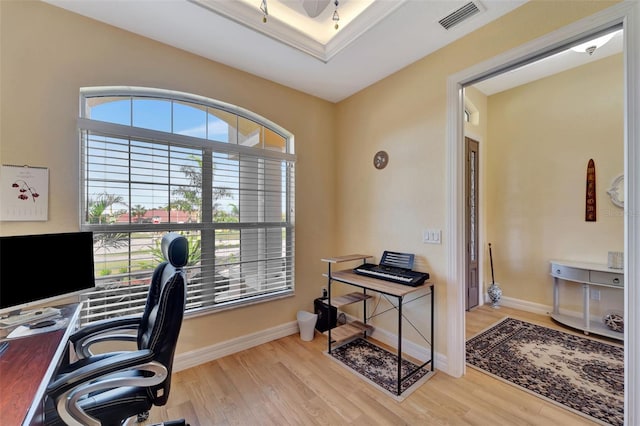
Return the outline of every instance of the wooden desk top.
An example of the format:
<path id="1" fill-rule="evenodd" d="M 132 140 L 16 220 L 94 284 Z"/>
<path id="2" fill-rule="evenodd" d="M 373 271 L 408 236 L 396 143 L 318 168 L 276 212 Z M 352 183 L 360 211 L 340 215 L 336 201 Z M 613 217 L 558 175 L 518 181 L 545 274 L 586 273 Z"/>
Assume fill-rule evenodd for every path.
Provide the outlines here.
<path id="1" fill-rule="evenodd" d="M 429 283 L 423 284 L 416 287 L 395 283 L 375 278 L 357 274 L 351 270 L 342 270 L 342 271 L 331 272 L 331 278 L 334 280 L 361 287 L 385 294 L 399 297 L 403 297 L 408 294 L 415 292 L 430 286 Z"/>
<path id="2" fill-rule="evenodd" d="M 350 254 L 352 255 L 347 255 L 321 259 L 321 261 L 331 263 L 338 263 L 352 261 L 360 260 L 364 260 L 368 258 L 372 258 L 374 257 L 369 255 L 355 254 Z"/>
<path id="3" fill-rule="evenodd" d="M 44 397 L 47 386 L 57 367 L 65 351 L 68 338 L 77 321 L 79 313 L 79 304 L 61 306 L 63 318 L 69 318 L 67 325 L 61 329 L 7 340 L 10 345 L 0 357 L 0 425 L 43 424 L 42 419 L 35 418 L 41 414 L 41 402 Z"/>

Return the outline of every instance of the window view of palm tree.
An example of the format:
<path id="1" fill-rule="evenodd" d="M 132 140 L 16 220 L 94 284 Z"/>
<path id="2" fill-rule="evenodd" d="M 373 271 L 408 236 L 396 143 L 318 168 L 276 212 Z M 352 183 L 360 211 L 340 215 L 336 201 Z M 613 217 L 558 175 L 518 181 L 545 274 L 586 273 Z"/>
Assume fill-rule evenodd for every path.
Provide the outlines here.
<path id="1" fill-rule="evenodd" d="M 82 91 L 83 105 L 80 121 L 82 170 L 82 229 L 93 231 L 97 290 L 85 296 L 83 322 L 89 322 L 107 317 L 134 313 L 143 308 L 152 271 L 163 259 L 159 244 L 164 233 L 171 231 L 183 233 L 189 239 L 190 255 L 188 266 L 188 312 L 253 303 L 292 292 L 294 288 L 294 163 L 292 135 L 268 120 L 240 108 L 190 95 L 153 89 L 109 88 L 93 88 Z"/>

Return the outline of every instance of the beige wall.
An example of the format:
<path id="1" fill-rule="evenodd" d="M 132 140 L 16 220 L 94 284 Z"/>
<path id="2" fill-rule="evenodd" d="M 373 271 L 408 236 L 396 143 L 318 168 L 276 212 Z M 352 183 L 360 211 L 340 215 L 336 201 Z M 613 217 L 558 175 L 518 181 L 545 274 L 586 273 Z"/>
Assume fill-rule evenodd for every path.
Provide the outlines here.
<path id="1" fill-rule="evenodd" d="M 0 5 L 1 97 L 0 162 L 11 164 L 27 164 L 49 168 L 49 220 L 45 222 L 0 222 L 0 235 L 72 231 L 78 229 L 79 166 L 76 121 L 79 110 L 79 88 L 84 86 L 121 85 L 157 87 L 197 94 L 241 106 L 279 124 L 294 134 L 297 158 L 296 190 L 296 293 L 295 297 L 187 320 L 181 334 L 179 353 L 294 321 L 298 309 L 311 310 L 313 298 L 318 297 L 323 284 L 321 258 L 334 250 L 334 214 L 330 209 L 334 198 L 335 177 L 331 170 L 334 157 L 334 108 L 332 104 L 239 71 L 40 2 L 28 1 L 1 1 Z"/>
<path id="2" fill-rule="evenodd" d="M 486 205 L 487 241 L 492 243 L 496 276 L 505 296 L 546 305 L 553 304 L 549 260 L 558 259 L 607 263 L 607 251 L 622 251 L 624 239 L 623 210 L 612 204 L 606 192 L 614 178 L 623 172 L 624 148 L 623 93 L 623 55 L 620 54 L 488 97 L 488 139 L 486 145 Z M 597 222 L 585 222 L 586 169 L 589 159 L 593 159 L 596 167 Z M 579 285 L 562 297 L 564 307 L 579 311 L 581 301 Z M 604 308 L 616 306 L 603 298 L 600 303 L 593 301 L 592 312 L 599 315 Z M 616 291 L 613 295 L 621 309 L 622 292 Z M 487 272 L 484 283 L 491 282 Z"/>
<path id="3" fill-rule="evenodd" d="M 439 245 L 422 244 L 423 228 L 446 229 L 446 204 L 446 81 L 448 76 L 616 3 L 612 2 L 557 2 L 533 1 L 338 104 L 334 105 L 230 68 L 41 3 L 23 2 L 0 2 L 1 35 L 0 160 L 4 163 L 29 164 L 50 167 L 50 215 L 48 223 L 0 223 L 0 234 L 17 234 L 78 229 L 78 143 L 75 120 L 78 113 L 78 89 L 83 86 L 104 85 L 129 85 L 159 87 L 194 93 L 241 106 L 269 118 L 295 134 L 297 155 L 296 218 L 296 297 L 187 320 L 180 341 L 180 353 L 292 321 L 298 308 L 309 309 L 324 283 L 319 275 L 325 270 L 319 258 L 353 252 L 364 252 L 379 257 L 384 249 L 417 253 L 416 269 L 429 271 L 436 286 L 436 351 L 446 355 L 447 315 L 445 273 L 448 261 L 446 240 Z M 388 168 L 378 171 L 372 166 L 373 153 L 382 149 L 391 155 Z M 425 326 L 424 301 L 414 303 L 407 312 Z M 395 317 L 378 321 L 382 327 L 395 331 Z M 410 333 L 411 340 L 421 341 Z"/>
<path id="4" fill-rule="evenodd" d="M 441 245 L 422 244 L 422 231 L 425 227 L 445 230 L 448 215 L 446 193 L 446 134 L 447 80 L 449 76 L 614 4 L 607 2 L 558 2 L 532 1 L 488 25 L 413 64 L 342 102 L 337 105 L 338 139 L 336 169 L 338 181 L 337 210 L 338 249 L 340 253 L 363 252 L 379 257 L 384 249 L 417 253 L 417 269 L 429 271 L 436 288 L 436 343 L 438 352 L 446 354 L 447 328 L 448 323 L 446 297 L 449 241 L 443 240 Z M 386 150 L 390 155 L 389 166 L 381 171 L 374 169 L 371 157 L 380 149 Z M 378 326 L 394 331 L 395 319 L 393 315 L 388 319 L 379 317 Z M 424 315 L 425 307 L 413 306 L 416 315 Z"/>

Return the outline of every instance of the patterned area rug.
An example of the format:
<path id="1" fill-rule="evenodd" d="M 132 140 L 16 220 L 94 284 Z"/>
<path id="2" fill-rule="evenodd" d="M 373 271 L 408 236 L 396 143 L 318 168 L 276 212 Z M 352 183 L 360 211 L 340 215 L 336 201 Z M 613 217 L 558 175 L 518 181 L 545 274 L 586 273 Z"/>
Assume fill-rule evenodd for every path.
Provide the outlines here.
<path id="1" fill-rule="evenodd" d="M 420 369 L 414 374 L 401 383 L 401 394 L 397 396 L 397 355 L 382 348 L 362 338 L 358 338 L 331 351 L 331 357 L 352 370 L 396 399 L 401 401 L 420 385 L 434 374 L 430 369 L 430 364 Z M 420 366 L 403 358 L 401 374 L 403 378 Z"/>
<path id="2" fill-rule="evenodd" d="M 622 347 L 509 318 L 507 318 L 466 342 L 466 356 L 467 364 L 524 389 L 601 424 L 618 426 L 624 424 L 624 351 Z"/>

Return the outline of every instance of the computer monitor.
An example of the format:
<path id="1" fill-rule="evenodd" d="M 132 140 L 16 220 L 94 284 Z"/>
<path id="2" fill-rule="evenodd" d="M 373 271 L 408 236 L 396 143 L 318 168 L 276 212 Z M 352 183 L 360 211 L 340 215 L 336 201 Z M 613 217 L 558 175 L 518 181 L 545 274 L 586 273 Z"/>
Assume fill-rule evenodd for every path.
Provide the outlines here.
<path id="1" fill-rule="evenodd" d="M 9 236 L 0 237 L 0 314 L 4 315 L 9 312 L 30 307 L 54 302 L 62 298 L 80 293 L 95 286 L 95 279 L 93 249 L 93 234 L 89 232 L 72 232 L 31 235 Z"/>

